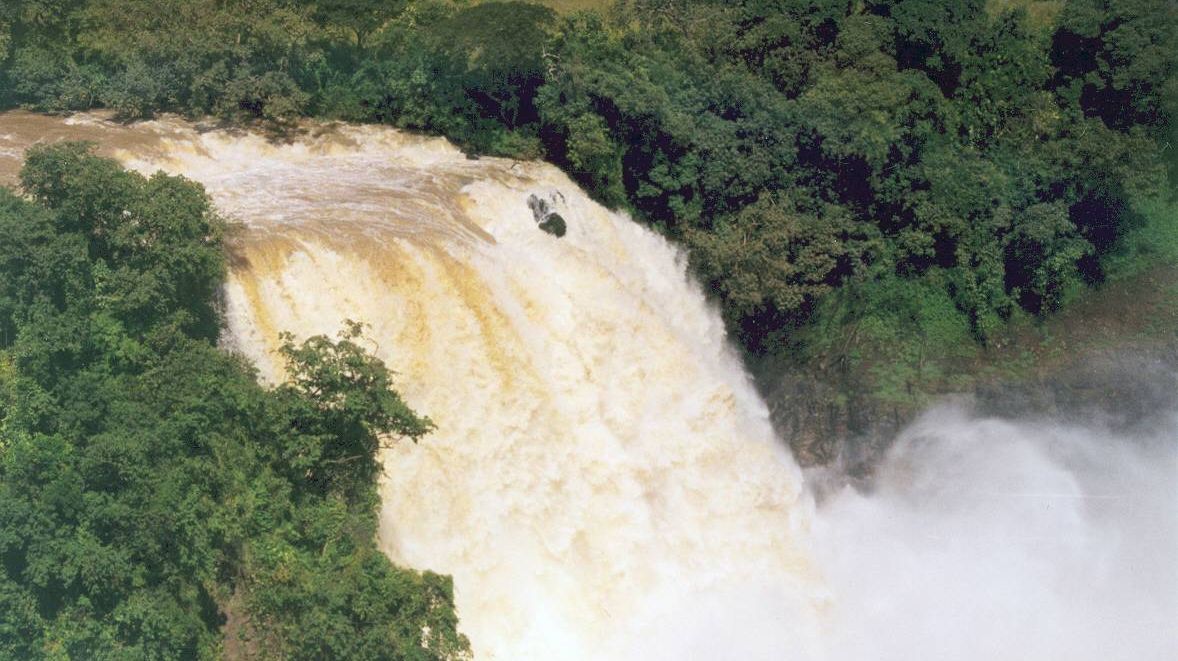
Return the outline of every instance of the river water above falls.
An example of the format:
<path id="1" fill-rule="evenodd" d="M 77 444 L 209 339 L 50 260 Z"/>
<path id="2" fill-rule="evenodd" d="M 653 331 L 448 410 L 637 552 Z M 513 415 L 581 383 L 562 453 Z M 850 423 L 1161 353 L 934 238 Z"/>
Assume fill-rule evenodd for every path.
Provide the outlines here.
<path id="1" fill-rule="evenodd" d="M 393 560 L 453 576 L 461 624 L 479 658 L 896 658 L 937 649 L 926 658 L 954 658 L 954 648 L 991 658 L 1071 658 L 1094 653 L 1106 639 L 1136 638 L 1138 659 L 1174 649 L 1174 637 L 1156 636 L 1150 623 L 1178 610 L 1162 588 L 1178 586 L 1178 576 L 1145 552 L 1130 577 L 1122 575 L 1124 546 L 1105 546 L 1107 526 L 1131 536 L 1153 519 L 1114 516 L 1125 501 L 1093 501 L 1088 491 L 1144 484 L 1130 504 L 1162 519 L 1154 544 L 1175 549 L 1175 503 L 1164 479 L 1174 466 L 1172 452 L 1122 460 L 1111 485 L 1089 480 L 1084 452 L 1052 453 L 1046 446 L 1088 447 L 1091 438 L 1077 432 L 1058 437 L 1029 428 L 980 426 L 953 412 L 938 427 L 953 438 L 931 446 L 917 441 L 942 434 L 926 429 L 882 470 L 881 492 L 874 500 L 844 491 L 817 518 L 796 464 L 770 427 L 767 411 L 727 343 L 720 319 L 688 275 L 682 254 L 657 235 L 595 204 L 554 166 L 497 159 L 470 160 L 446 142 L 375 127 L 313 125 L 293 143 L 274 143 L 254 134 L 209 131 L 172 119 L 121 127 L 90 115 L 64 120 L 11 112 L 0 116 L 0 184 L 13 182 L 23 148 L 38 140 L 88 139 L 133 170 L 181 174 L 204 184 L 220 210 L 241 226 L 231 237 L 231 271 L 226 290 L 227 345 L 251 357 L 268 379 L 281 378 L 275 355 L 279 332 L 335 334 L 347 319 L 367 322 L 376 353 L 399 373 L 397 385 L 413 408 L 432 417 L 439 428 L 419 445 L 403 444 L 384 454 L 380 543 Z M 1074 575 L 1103 567 L 1114 586 L 1152 575 L 1142 617 L 1141 594 L 1101 588 L 1124 617 L 1109 626 L 1104 609 L 1069 612 L 1090 591 Z M 1043 486 L 1062 498 L 1022 500 L 996 517 L 964 484 L 995 482 L 989 492 L 1020 493 Z M 568 223 L 563 239 L 539 230 L 530 200 L 541 200 Z M 1051 612 L 1050 632 L 1001 617 L 1001 608 L 1026 602 L 1021 623 Z M 995 456 L 1019 464 L 1014 478 L 994 466 Z M 1055 541 L 1024 541 L 1027 525 Z"/>

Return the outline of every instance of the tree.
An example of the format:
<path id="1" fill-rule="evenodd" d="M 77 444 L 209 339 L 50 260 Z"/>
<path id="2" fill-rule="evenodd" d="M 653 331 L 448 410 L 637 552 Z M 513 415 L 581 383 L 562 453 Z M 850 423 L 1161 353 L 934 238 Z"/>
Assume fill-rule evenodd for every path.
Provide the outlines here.
<path id="1" fill-rule="evenodd" d="M 1144 125 L 1159 129 L 1172 128 L 1178 121 L 1178 101 L 1172 93 L 1178 86 L 1178 66 L 1173 55 L 1178 49 L 1178 7 L 1164 0 L 1069 0 L 1061 13 L 1051 46 L 1052 61 L 1058 70 L 1055 85 L 1062 94 L 1079 103 L 1086 113 L 1100 117 L 1109 127 L 1125 130 L 1134 125 Z"/>
<path id="2" fill-rule="evenodd" d="M 313 4 L 315 9 L 314 16 L 322 25 L 344 27 L 354 34 L 357 48 L 364 48 L 367 37 L 382 27 L 385 23 L 403 12 L 409 4 L 408 0 L 316 0 Z"/>
<path id="3" fill-rule="evenodd" d="M 428 36 L 434 48 L 457 63 L 462 87 L 478 105 L 485 116 L 494 118 L 510 130 L 536 120 L 535 95 L 544 78 L 543 50 L 555 20 L 555 13 L 548 8 L 524 2 L 509 1 L 479 4 L 459 11 L 430 29 Z"/>
<path id="4" fill-rule="evenodd" d="M 1030 207 L 1015 217 L 1011 233 L 1005 238 L 1007 286 L 1025 307 L 1035 312 L 1054 310 L 1058 305 L 1067 286 L 1080 280 L 1076 262 L 1093 251 L 1093 247 L 1081 238 L 1068 217 L 1067 209 L 1061 204 L 1038 204 Z"/>
<path id="5" fill-rule="evenodd" d="M 727 218 L 711 232 L 693 232 L 688 235 L 702 272 L 714 291 L 723 297 L 735 326 L 751 333 L 753 320 L 795 316 L 852 274 L 861 256 L 855 254 L 857 241 L 861 243 L 864 238 L 844 209 L 830 205 L 815 213 L 800 212 L 791 199 L 769 193 L 733 217 Z"/>
<path id="6" fill-rule="evenodd" d="M 220 320 L 212 303 L 226 266 L 220 247 L 223 225 L 198 183 L 158 174 L 149 179 L 122 169 L 116 162 L 94 156 L 89 145 L 73 143 L 31 147 L 21 176 L 22 184 L 33 197 L 55 213 L 61 227 L 81 233 L 88 240 L 98 304 L 130 327 L 142 331 L 159 318 L 166 318 L 188 331 L 215 339 Z"/>
<path id="7" fill-rule="evenodd" d="M 288 404 L 291 430 L 283 458 L 294 472 L 327 489 L 337 488 L 354 489 L 370 486 L 379 469 L 378 451 L 382 446 L 381 438 L 391 435 L 409 438 L 415 442 L 435 427 L 431 421 L 414 413 L 392 387 L 392 374 L 385 365 L 361 346 L 363 324 L 350 321 L 336 343 L 324 336 L 314 336 L 297 345 L 290 334 L 283 335 L 280 351 L 287 361 L 288 382 L 278 392 Z"/>
<path id="8" fill-rule="evenodd" d="M 243 618 L 259 625 L 242 633 L 285 658 L 466 658 L 470 645 L 458 631 L 450 578 L 394 567 L 376 548 L 376 453 L 385 434 L 400 434 L 417 440 L 433 426 L 391 391 L 391 372 L 359 344 L 359 325 L 349 325 L 337 343 L 321 337 L 286 347 L 292 381 L 274 389 L 262 388 L 251 365 L 216 348 L 215 294 L 224 274 L 219 222 L 198 184 L 161 174 L 146 179 L 92 154 L 88 145 L 64 144 L 31 149 L 22 176 L 28 200 L 0 188 L 0 608 L 0 654 L 20 658 L 212 659 L 219 648 L 226 614 L 244 608 Z"/>

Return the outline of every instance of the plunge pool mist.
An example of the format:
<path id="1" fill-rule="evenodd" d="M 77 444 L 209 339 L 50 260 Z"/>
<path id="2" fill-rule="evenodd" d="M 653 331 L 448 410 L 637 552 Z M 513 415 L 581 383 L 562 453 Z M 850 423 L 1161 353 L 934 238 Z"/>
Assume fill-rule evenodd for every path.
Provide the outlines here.
<path id="1" fill-rule="evenodd" d="M 412 407 L 434 418 L 439 429 L 419 445 L 403 445 L 385 453 L 380 543 L 394 561 L 453 575 L 461 628 L 484 659 L 1178 659 L 1178 423 L 1138 439 L 1043 423 L 978 420 L 955 408 L 930 412 L 899 439 L 870 495 L 844 489 L 816 502 L 726 339 L 720 318 L 688 274 L 683 254 L 654 233 L 596 204 L 553 166 L 496 159 L 469 160 L 447 143 L 374 127 L 312 125 L 293 143 L 275 144 L 255 134 L 205 130 L 173 118 L 123 127 L 89 115 L 65 120 L 15 113 L 0 122 L 0 180 L 11 180 L 25 147 L 38 140 L 89 139 L 133 169 L 181 174 L 203 183 L 220 209 L 241 225 L 231 240 L 232 269 L 225 293 L 229 347 L 250 356 L 269 379 L 281 378 L 275 355 L 279 332 L 334 334 L 347 318 L 369 323 L 374 351 L 399 373 L 398 387 Z M 569 231 L 559 240 L 536 227 L 535 199 L 563 216 Z"/>

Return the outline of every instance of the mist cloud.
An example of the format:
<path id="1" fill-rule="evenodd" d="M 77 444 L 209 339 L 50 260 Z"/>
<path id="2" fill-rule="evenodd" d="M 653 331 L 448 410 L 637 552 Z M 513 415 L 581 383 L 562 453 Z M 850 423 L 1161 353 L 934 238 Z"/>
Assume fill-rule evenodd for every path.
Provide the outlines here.
<path id="1" fill-rule="evenodd" d="M 1058 424 L 975 419 L 958 407 L 930 411 L 904 433 L 879 470 L 872 494 L 845 488 L 819 505 L 814 527 L 815 556 L 833 594 L 822 637 L 825 659 L 1178 659 L 1178 472 L 1177 415 L 1153 432 L 1134 437 Z"/>

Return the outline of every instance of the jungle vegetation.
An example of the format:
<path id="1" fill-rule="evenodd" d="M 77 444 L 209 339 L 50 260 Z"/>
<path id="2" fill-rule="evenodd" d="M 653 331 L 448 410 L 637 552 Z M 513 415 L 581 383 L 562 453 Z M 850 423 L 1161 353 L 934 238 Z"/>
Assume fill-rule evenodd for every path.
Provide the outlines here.
<path id="1" fill-rule="evenodd" d="M 450 577 L 394 567 L 376 547 L 378 449 L 397 439 L 413 443 L 432 430 L 432 422 L 410 410 L 392 388 L 391 371 L 364 349 L 359 324 L 350 324 L 335 340 L 325 337 L 283 342 L 287 381 L 275 387 L 260 386 L 253 366 L 215 346 L 220 325 L 214 297 L 225 274 L 222 223 L 199 184 L 160 174 L 147 179 L 91 154 L 88 145 L 67 143 L 30 149 L 21 177 L 23 197 L 0 187 L 0 535 L 0 659 L 212 659 L 233 646 L 238 658 L 343 659 L 465 659 L 469 643 L 457 631 Z"/>
<path id="2" fill-rule="evenodd" d="M 1178 8 L 1165 0 L 1069 0 L 1063 3 L 909 0 L 626 0 L 563 16 L 538 3 L 435 0 L 9 0 L 0 18 L 0 104 L 60 112 L 105 106 L 129 120 L 165 111 L 279 125 L 306 116 L 381 123 L 446 135 L 473 152 L 549 159 L 564 168 L 606 205 L 625 207 L 684 245 L 739 340 L 754 355 L 780 346 L 817 317 L 847 328 L 876 315 L 883 325 L 927 325 L 920 317 L 940 318 L 964 341 L 982 343 L 1014 316 L 1049 314 L 1074 293 L 1103 280 L 1103 259 L 1144 220 L 1141 208 L 1174 183 L 1178 148 Z"/>
<path id="3" fill-rule="evenodd" d="M 679 243 L 749 357 L 789 352 L 805 361 L 870 365 L 871 386 L 884 396 L 901 396 L 947 361 L 994 343 L 1010 325 L 1044 319 L 1116 274 L 1174 260 L 1178 252 L 1178 127 L 1178 5 L 1167 0 L 624 0 L 562 15 L 539 3 L 436 0 L 5 0 L 0 5 L 0 105 L 58 113 L 106 107 L 127 121 L 167 112 L 293 132 L 302 117 L 378 123 L 447 136 L 472 153 L 550 159 L 606 205 L 625 209 Z M 386 369 L 363 353 L 354 329 L 287 349 L 292 381 L 268 390 L 240 360 L 216 351 L 215 292 L 223 272 L 218 222 L 199 188 L 178 178 L 133 176 L 75 145 L 30 152 L 21 195 L 0 191 L 0 608 L 0 657 L 205 658 L 219 649 L 218 620 L 230 605 L 272 637 L 258 647 L 292 657 L 462 656 L 467 644 L 456 631 L 448 578 L 394 568 L 373 547 L 373 452 L 387 431 L 418 439 L 430 425 L 394 396 Z"/>

